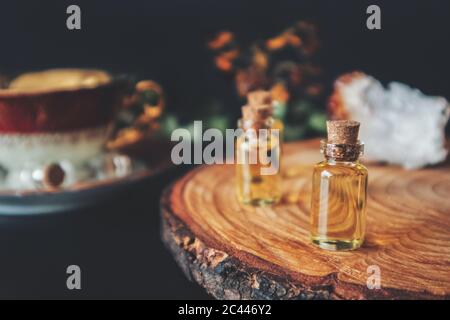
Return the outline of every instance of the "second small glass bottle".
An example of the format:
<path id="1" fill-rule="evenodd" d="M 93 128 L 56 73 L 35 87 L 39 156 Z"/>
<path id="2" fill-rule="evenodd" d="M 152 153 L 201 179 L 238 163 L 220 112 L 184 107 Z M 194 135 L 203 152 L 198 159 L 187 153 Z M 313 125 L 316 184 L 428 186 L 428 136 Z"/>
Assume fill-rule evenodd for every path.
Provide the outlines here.
<path id="1" fill-rule="evenodd" d="M 237 194 L 238 198 L 241 203 L 256 206 L 270 205 L 278 202 L 281 197 L 280 159 L 281 147 L 282 123 L 272 117 L 273 109 L 270 92 L 262 91 L 257 91 L 249 94 L 248 98 L 249 104 L 242 107 L 242 118 L 238 121 L 238 126 L 241 130 L 241 134 L 236 141 L 236 174 Z"/>
<path id="2" fill-rule="evenodd" d="M 363 145 L 358 139 L 359 123 L 355 121 L 327 121 L 328 140 L 321 140 L 321 150 L 325 157 L 325 161 L 319 163 L 314 167 L 311 209 L 311 239 L 314 244 L 324 249 L 331 250 L 352 250 L 361 246 L 364 240 L 366 223 L 366 215 L 365 210 L 366 206 L 368 171 L 359 161 L 359 157 L 363 152 Z"/>

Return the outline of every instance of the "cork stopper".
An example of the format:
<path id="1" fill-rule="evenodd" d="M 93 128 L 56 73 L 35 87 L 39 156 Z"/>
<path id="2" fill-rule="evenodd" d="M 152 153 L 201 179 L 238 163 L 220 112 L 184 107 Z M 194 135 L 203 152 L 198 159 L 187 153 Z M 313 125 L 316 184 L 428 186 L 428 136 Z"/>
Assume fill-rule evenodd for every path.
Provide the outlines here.
<path id="1" fill-rule="evenodd" d="M 242 111 L 243 119 L 246 120 L 251 120 L 255 122 L 262 121 L 264 121 L 271 117 L 273 112 L 272 107 L 271 105 L 262 105 L 254 106 L 246 105 L 242 107 Z"/>
<path id="2" fill-rule="evenodd" d="M 263 122 L 273 115 L 273 111 L 272 100 L 270 92 L 261 90 L 250 92 L 247 96 L 248 100 L 248 104 L 242 107 L 242 114 L 244 120 L 250 120 L 254 122 Z"/>
<path id="3" fill-rule="evenodd" d="M 253 106 L 262 105 L 271 105 L 272 103 L 272 97 L 270 91 L 258 90 L 257 91 L 253 91 L 247 94 L 247 97 L 249 105 Z"/>
<path id="4" fill-rule="evenodd" d="M 360 124 L 359 122 L 351 120 L 337 120 L 335 121 L 327 121 L 328 143 L 333 144 L 345 144 L 356 145 L 358 142 L 358 136 Z"/>
<path id="5" fill-rule="evenodd" d="M 245 120 L 252 120 L 253 118 L 253 111 L 250 105 L 244 105 L 241 110 L 242 110 L 242 118 Z"/>

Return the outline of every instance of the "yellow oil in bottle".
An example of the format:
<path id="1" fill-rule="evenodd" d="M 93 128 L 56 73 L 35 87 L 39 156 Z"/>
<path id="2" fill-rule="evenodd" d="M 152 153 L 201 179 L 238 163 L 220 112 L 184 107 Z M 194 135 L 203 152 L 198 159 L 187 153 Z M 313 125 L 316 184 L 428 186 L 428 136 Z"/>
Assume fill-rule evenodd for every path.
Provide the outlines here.
<path id="1" fill-rule="evenodd" d="M 273 118 L 273 103 L 270 91 L 256 90 L 247 94 L 248 105 L 242 106 L 242 117 L 238 122 L 238 126 L 242 131 L 242 135 L 237 138 L 236 145 L 236 183 L 237 197 L 241 203 L 256 206 L 260 206 L 273 204 L 279 201 L 281 197 L 280 153 L 283 136 L 284 126 L 281 120 Z"/>
<path id="2" fill-rule="evenodd" d="M 360 247 L 364 240 L 365 233 L 366 217 L 365 213 L 367 192 L 368 172 L 366 168 L 357 161 L 342 162 L 330 160 L 326 160 L 316 165 L 313 174 L 313 183 L 311 207 L 311 239 L 314 244 L 324 249 L 331 250 L 351 250 Z"/>
<path id="3" fill-rule="evenodd" d="M 279 133 L 277 132 L 276 136 L 269 135 L 266 144 L 261 145 L 256 137 L 250 137 L 245 134 L 237 138 L 236 145 L 236 154 L 237 158 L 236 171 L 237 194 L 238 199 L 241 203 L 255 206 L 261 206 L 273 204 L 279 201 L 281 197 L 281 176 L 279 172 L 280 162 L 280 148 Z"/>
<path id="4" fill-rule="evenodd" d="M 275 118 L 274 119 L 272 129 L 278 130 L 279 133 L 279 137 L 280 145 L 282 145 L 284 141 L 284 124 L 282 120 Z"/>

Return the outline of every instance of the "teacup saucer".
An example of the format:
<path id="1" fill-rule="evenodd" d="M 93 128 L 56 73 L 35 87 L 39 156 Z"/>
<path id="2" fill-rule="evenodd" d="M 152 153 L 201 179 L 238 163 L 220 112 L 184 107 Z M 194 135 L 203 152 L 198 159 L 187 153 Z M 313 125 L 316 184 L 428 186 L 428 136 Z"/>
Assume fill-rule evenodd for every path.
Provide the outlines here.
<path id="1" fill-rule="evenodd" d="M 151 168 L 144 162 L 126 155 L 111 153 L 104 153 L 93 159 L 81 168 L 73 169 L 69 179 L 59 188 L 43 188 L 27 182 L 34 175 L 36 170 L 6 174 L 0 181 L 0 215 L 35 215 L 69 211 L 101 202 L 115 193 L 124 189 L 132 183 L 158 173 L 162 168 Z M 65 168 L 65 172 L 70 171 L 70 167 L 62 162 L 61 166 Z M 25 183 L 17 184 L 17 179 L 25 179 Z"/>

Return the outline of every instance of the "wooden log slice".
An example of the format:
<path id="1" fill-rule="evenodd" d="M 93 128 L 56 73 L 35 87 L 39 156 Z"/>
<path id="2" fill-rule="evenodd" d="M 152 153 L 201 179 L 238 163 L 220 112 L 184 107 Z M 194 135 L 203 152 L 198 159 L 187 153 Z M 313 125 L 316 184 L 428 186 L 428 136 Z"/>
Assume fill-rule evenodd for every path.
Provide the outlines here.
<path id="1" fill-rule="evenodd" d="M 369 165 L 369 186 L 367 216 L 367 237 L 362 249 L 350 252 L 331 252 L 314 247 L 309 241 L 309 217 L 312 165 L 322 159 L 317 140 L 300 143 L 287 144 L 284 149 L 283 168 L 283 201 L 274 207 L 256 208 L 240 205 L 235 196 L 234 166 L 230 165 L 203 166 L 193 170 L 166 190 L 162 198 L 162 234 L 163 240 L 187 276 L 201 285 L 214 297 L 220 299 L 360 299 L 433 298 L 450 299 L 450 165 L 411 171 L 404 170 L 398 167 Z M 381 289 L 368 289 L 367 282 L 373 271 L 369 266 L 378 266 L 381 273 Z"/>

